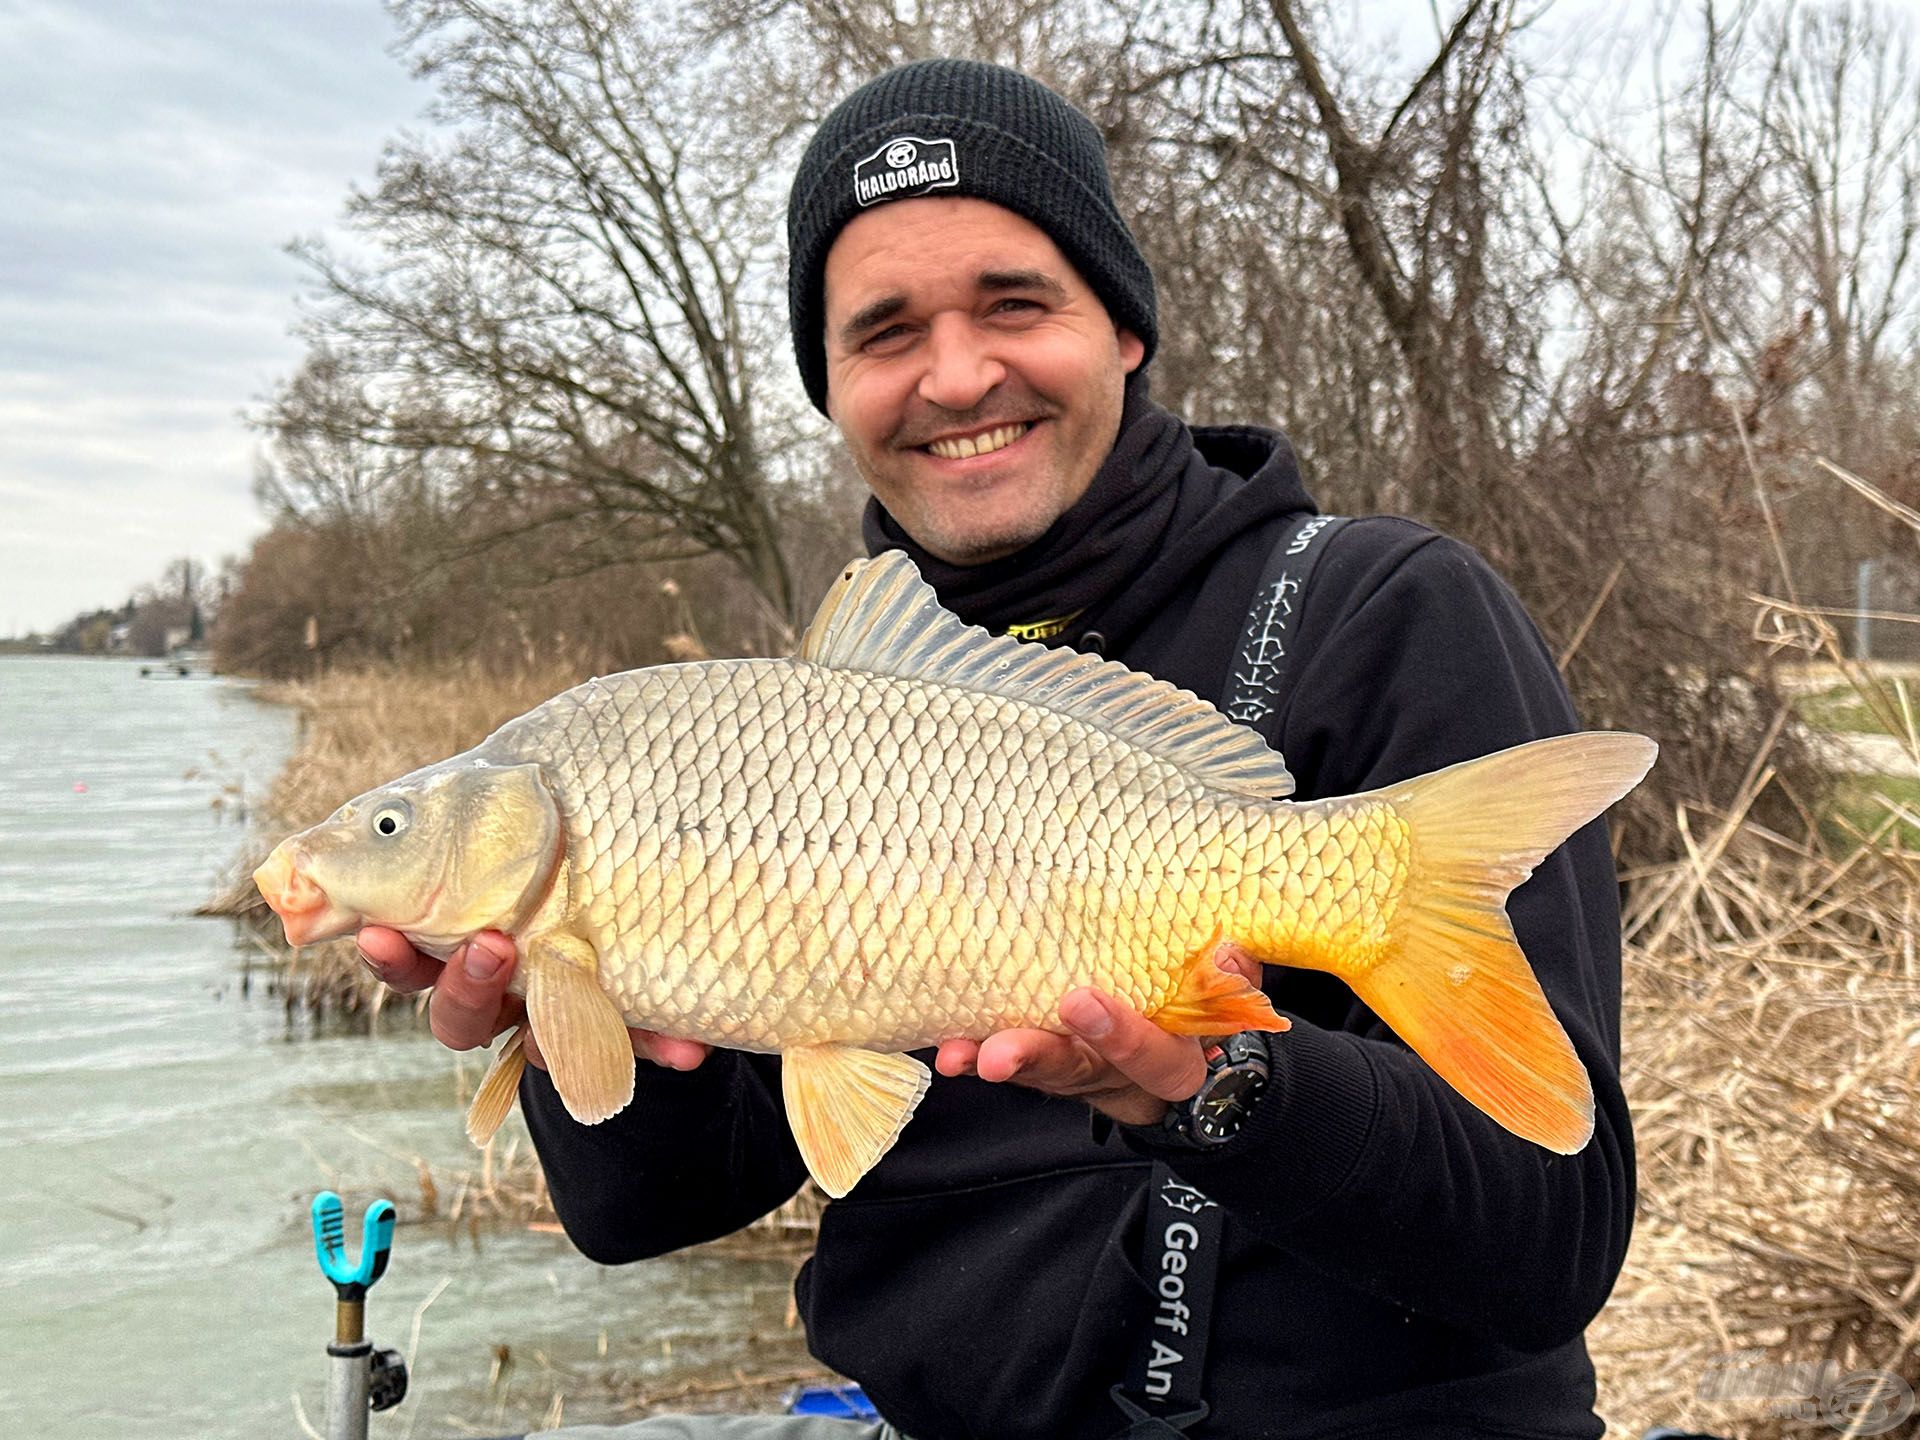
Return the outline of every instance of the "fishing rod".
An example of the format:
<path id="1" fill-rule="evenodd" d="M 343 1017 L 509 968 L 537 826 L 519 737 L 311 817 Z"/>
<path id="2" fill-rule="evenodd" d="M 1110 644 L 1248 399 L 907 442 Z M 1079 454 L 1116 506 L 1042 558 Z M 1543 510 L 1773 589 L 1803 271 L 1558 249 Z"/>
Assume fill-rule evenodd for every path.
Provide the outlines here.
<path id="1" fill-rule="evenodd" d="M 328 1396 L 326 1440 L 367 1440 L 369 1413 L 394 1408 L 407 1395 L 408 1379 L 404 1358 L 393 1349 L 375 1349 L 364 1335 L 365 1296 L 387 1270 L 396 1218 L 395 1206 L 383 1199 L 375 1201 L 364 1214 L 359 1261 L 348 1265 L 342 1200 L 333 1191 L 324 1191 L 315 1197 L 311 1211 L 316 1253 L 321 1270 L 336 1290 L 335 1337 L 326 1349 L 331 1361 Z"/>

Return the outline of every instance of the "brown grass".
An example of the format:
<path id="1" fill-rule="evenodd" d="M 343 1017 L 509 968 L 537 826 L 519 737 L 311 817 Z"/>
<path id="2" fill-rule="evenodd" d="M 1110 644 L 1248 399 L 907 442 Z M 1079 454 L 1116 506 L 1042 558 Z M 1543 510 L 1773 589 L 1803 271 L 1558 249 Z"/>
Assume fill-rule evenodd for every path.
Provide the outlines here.
<path id="1" fill-rule="evenodd" d="M 1914 859 L 1896 851 L 1865 849 L 1839 862 L 1749 826 L 1734 824 L 1711 871 L 1682 866 L 1641 880 L 1628 921 L 1624 1061 L 1641 1169 L 1638 1231 L 1613 1301 L 1589 1337 L 1602 1380 L 1602 1410 L 1625 1436 L 1652 1422 L 1736 1430 L 1756 1440 L 1807 1432 L 1776 1411 L 1792 1397 L 1715 1399 L 1715 1370 L 1750 1359 L 1802 1364 L 1832 1360 L 1840 1373 L 1886 1369 L 1920 1385 L 1920 1106 L 1920 969 L 1916 969 Z"/>
<path id="2" fill-rule="evenodd" d="M 1635 1240 L 1612 1303 L 1589 1334 L 1614 1435 L 1635 1436 L 1652 1422 L 1774 1440 L 1793 1434 L 1878 1434 L 1920 1383 L 1920 953 L 1920 858 L 1902 844 L 1913 817 L 1894 802 L 1869 833 L 1856 830 L 1834 851 L 1783 837 L 1752 821 L 1749 811 L 1776 778 L 1761 754 L 1725 812 L 1683 811 L 1674 818 L 1687 858 L 1633 879 L 1625 920 L 1623 1070 L 1635 1119 L 1641 1195 Z M 1890 720 L 1900 713 L 1880 675 L 1845 658 L 1830 627 L 1816 615 L 1772 601 L 1764 623 L 1844 674 L 1871 712 Z M 1821 834 L 1821 817 L 1806 815 L 1807 834 Z M 1907 725 L 1909 760 L 1920 752 Z"/>
<path id="3" fill-rule="evenodd" d="M 474 746 L 501 724 L 588 677 L 572 667 L 558 664 L 503 673 L 489 672 L 475 666 L 450 666 L 420 671 L 379 668 L 335 672 L 313 681 L 275 683 L 259 692 L 265 700 L 294 705 L 301 713 L 300 743 L 268 793 L 268 810 L 291 831 L 313 824 L 348 799 L 408 771 Z"/>

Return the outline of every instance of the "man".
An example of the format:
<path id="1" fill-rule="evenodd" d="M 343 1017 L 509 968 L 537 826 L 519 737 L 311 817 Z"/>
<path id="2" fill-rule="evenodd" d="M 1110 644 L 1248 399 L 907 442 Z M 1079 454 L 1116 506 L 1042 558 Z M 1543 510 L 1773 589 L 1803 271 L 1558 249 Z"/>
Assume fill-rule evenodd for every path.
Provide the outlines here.
<path id="1" fill-rule="evenodd" d="M 1630 1230 L 1634 1161 L 1618 1070 L 1618 920 L 1610 855 L 1599 824 L 1579 832 L 1509 902 L 1519 937 L 1595 1084 L 1597 1133 L 1580 1155 L 1558 1157 L 1507 1133 L 1458 1097 L 1331 977 L 1275 968 L 1258 977 L 1293 1030 L 1230 1052 L 1253 1073 L 1222 1136 L 1196 1126 L 1188 1103 L 1209 1073 L 1209 1053 L 1090 990 L 1066 997 L 1060 1034 L 1025 1030 L 939 1046 L 936 1082 L 890 1155 L 827 1213 L 797 1293 L 815 1354 L 863 1383 L 891 1424 L 912 1437 L 1109 1437 L 1130 1423 L 1108 1392 L 1126 1378 L 1168 1276 L 1142 1273 L 1146 1195 L 1153 1162 L 1226 1214 L 1195 1436 L 1599 1436 L 1582 1332 L 1613 1284 Z M 1254 427 L 1191 429 L 1150 402 L 1144 373 L 1158 337 L 1153 281 L 1111 199 L 1103 144 L 1087 118 L 1029 79 L 991 66 L 937 60 L 896 69 L 860 89 L 827 118 L 802 161 L 789 208 L 791 314 L 801 374 L 869 483 L 868 546 L 906 549 L 952 610 L 989 628 L 1102 652 L 1207 697 L 1221 696 L 1262 570 L 1314 511 L 1284 436 Z M 1469 550 L 1405 520 L 1355 521 L 1328 542 L 1290 644 L 1302 660 L 1262 725 L 1308 797 L 1359 791 L 1577 725 L 1551 658 L 1512 595 Z M 597 1128 L 574 1124 L 537 1070 L 521 1094 L 562 1221 L 585 1254 L 611 1264 L 650 1256 L 736 1230 L 792 1195 L 806 1174 L 783 1123 L 777 1061 L 636 1032 L 641 1080 L 632 1106 Z M 434 1030 L 457 1048 L 484 1043 L 501 1029 L 511 942 L 483 935 L 443 975 L 391 932 L 365 933 L 362 950 L 391 983 L 414 989 L 436 980 Z M 1170 1339 L 1193 1335 L 1190 1309 L 1160 1312 Z M 731 1422 L 725 1434 L 788 1434 L 768 1420 Z M 724 1433 L 638 1426 L 632 1435 Z M 1174 1434 L 1162 1418 L 1128 1433 Z"/>

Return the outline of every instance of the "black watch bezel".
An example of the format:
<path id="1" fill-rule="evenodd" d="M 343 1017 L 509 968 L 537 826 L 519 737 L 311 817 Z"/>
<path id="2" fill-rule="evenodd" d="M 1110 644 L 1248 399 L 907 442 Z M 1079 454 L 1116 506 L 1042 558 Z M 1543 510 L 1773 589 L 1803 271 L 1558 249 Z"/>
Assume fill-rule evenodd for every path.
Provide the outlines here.
<path id="1" fill-rule="evenodd" d="M 1227 1144 L 1240 1134 L 1270 1076 L 1271 1059 L 1264 1032 L 1248 1031 L 1226 1038 L 1207 1052 L 1208 1073 L 1195 1095 L 1170 1107 L 1165 1122 L 1166 1133 L 1189 1147 L 1211 1148 Z"/>

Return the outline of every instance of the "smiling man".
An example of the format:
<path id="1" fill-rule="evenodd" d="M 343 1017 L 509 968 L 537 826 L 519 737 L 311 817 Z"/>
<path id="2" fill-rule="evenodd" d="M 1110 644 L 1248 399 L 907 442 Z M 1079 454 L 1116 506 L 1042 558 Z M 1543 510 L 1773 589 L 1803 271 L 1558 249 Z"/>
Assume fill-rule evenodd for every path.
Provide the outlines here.
<path id="1" fill-rule="evenodd" d="M 1111 998 L 1081 989 L 1061 1003 L 1060 1031 L 1013 1031 L 939 1046 L 936 1081 L 892 1152 L 825 1216 L 797 1295 L 815 1354 L 865 1385 L 887 1420 L 878 1427 L 772 1418 L 640 1421 L 621 1436 L 891 1436 L 1058 1440 L 1161 1436 L 1599 1437 L 1583 1335 L 1623 1260 L 1633 1205 L 1632 1137 L 1618 1079 L 1619 921 L 1606 830 L 1596 821 L 1550 858 L 1508 904 L 1521 942 L 1594 1083 L 1595 1137 L 1578 1155 L 1553 1155 L 1503 1130 L 1445 1085 L 1337 980 L 1278 967 L 1257 978 L 1294 1028 L 1211 1043 L 1166 1034 Z M 868 545 L 907 550 L 951 610 L 992 629 L 1102 653 L 1225 704 L 1285 753 L 1301 798 L 1361 791 L 1577 725 L 1552 659 L 1514 597 L 1473 552 L 1410 521 L 1378 517 L 1336 527 L 1315 513 L 1284 435 L 1259 426 L 1191 427 L 1151 402 L 1145 376 L 1159 334 L 1153 279 L 1113 201 L 1101 137 L 1087 118 L 1029 77 L 968 61 L 928 61 L 891 71 L 852 94 L 820 126 L 795 178 L 789 215 L 791 317 L 800 372 L 869 483 Z M 584 1253 L 613 1264 L 729 1234 L 789 1198 L 806 1177 L 781 1111 L 779 1061 L 636 1032 L 637 1092 L 628 1109 L 593 1128 L 573 1123 L 538 1068 L 521 1093 L 561 1220 Z M 366 932 L 368 962 L 401 989 L 435 985 L 434 1030 L 457 1048 L 485 1043 L 512 1021 L 510 940 L 483 935 L 443 970 L 391 932 Z M 1308 589 L 1287 564 L 1320 546 Z"/>
<path id="2" fill-rule="evenodd" d="M 824 272 L 827 409 L 881 508 L 927 551 L 954 565 L 974 565 L 1012 555 L 1041 537 L 1085 492 L 1118 434 L 1124 377 L 1142 364 L 1145 343 L 1110 317 L 1098 297 L 1042 228 L 986 200 L 929 196 L 899 201 L 860 215 L 845 226 L 828 252 Z"/>

